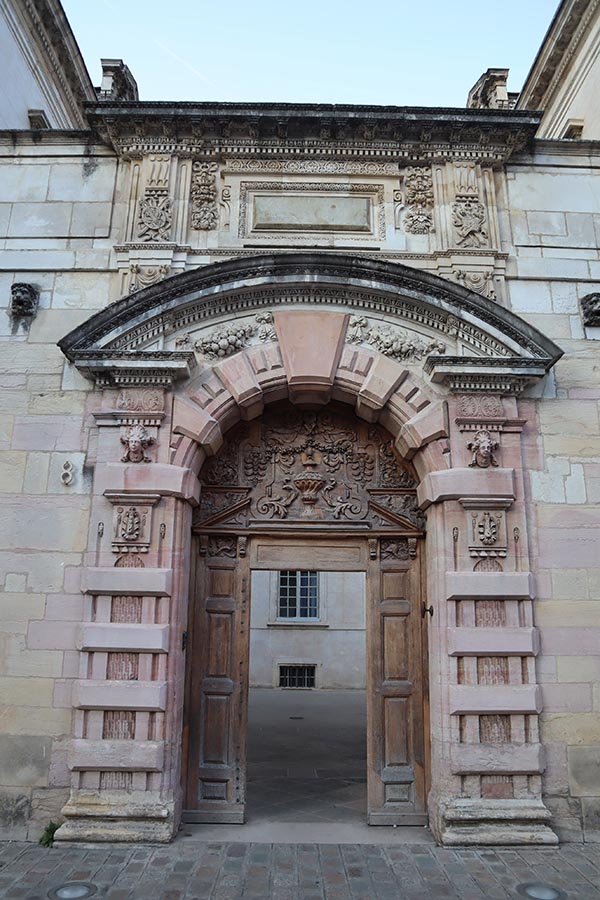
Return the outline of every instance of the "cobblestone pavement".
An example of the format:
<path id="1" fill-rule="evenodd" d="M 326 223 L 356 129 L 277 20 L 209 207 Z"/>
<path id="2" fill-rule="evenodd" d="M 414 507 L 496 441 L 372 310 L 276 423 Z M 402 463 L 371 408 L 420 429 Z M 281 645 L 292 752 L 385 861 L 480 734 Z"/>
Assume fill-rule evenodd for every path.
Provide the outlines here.
<path id="1" fill-rule="evenodd" d="M 394 847 L 347 844 L 227 844 L 177 840 L 173 845 L 95 849 L 58 848 L 47 850 L 36 845 L 14 842 L 0 844 L 0 897 L 10 900 L 44 900 L 49 889 L 70 881 L 88 881 L 97 886 L 96 898 L 170 900 L 185 898 L 201 900 L 266 900 L 425 900 L 435 898 L 470 900 L 519 897 L 515 889 L 519 883 L 542 881 L 562 890 L 573 900 L 600 900 L 600 845 L 565 845 L 559 849 L 443 849 L 428 845 Z"/>

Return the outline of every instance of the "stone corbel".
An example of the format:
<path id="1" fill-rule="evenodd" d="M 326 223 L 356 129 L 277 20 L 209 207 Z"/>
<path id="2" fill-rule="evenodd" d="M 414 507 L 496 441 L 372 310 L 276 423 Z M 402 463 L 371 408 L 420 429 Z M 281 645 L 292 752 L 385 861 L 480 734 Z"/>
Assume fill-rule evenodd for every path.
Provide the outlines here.
<path id="1" fill-rule="evenodd" d="M 425 360 L 424 371 L 431 376 L 432 382 L 443 384 L 453 393 L 483 392 L 504 395 L 518 395 L 528 386 L 543 378 L 555 362 L 548 357 L 529 358 L 525 357 L 475 357 L 432 355 Z"/>

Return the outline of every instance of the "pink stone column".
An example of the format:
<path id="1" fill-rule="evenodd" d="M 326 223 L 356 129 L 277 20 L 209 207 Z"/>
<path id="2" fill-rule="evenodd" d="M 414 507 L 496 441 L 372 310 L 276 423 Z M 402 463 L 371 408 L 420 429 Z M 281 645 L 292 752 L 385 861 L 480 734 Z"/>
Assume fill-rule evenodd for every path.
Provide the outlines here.
<path id="1" fill-rule="evenodd" d="M 80 659 L 79 678 L 73 683 L 74 731 L 66 756 L 71 773 L 71 796 L 63 811 L 66 820 L 57 833 L 56 840 L 123 841 L 170 841 L 179 820 L 181 805 L 180 769 L 185 663 L 181 640 L 187 619 L 192 506 L 198 501 L 199 486 L 195 471 L 185 466 L 173 465 L 170 441 L 171 396 L 155 388 L 105 391 L 101 411 L 95 415 L 98 430 L 89 549 L 79 585 L 84 595 L 84 618 L 77 637 Z"/>
<path id="2" fill-rule="evenodd" d="M 435 610 L 429 626 L 432 782 L 429 806 L 431 824 L 436 837 L 446 845 L 485 844 L 555 844 L 558 840 L 549 826 L 550 814 L 541 799 L 541 776 L 545 759 L 539 738 L 538 717 L 541 707 L 540 691 L 535 682 L 535 657 L 540 646 L 531 615 L 535 581 L 529 569 L 520 436 L 522 425 L 513 399 L 478 394 L 448 398 L 452 468 L 427 472 L 418 490 L 419 501 L 427 513 L 428 602 Z"/>

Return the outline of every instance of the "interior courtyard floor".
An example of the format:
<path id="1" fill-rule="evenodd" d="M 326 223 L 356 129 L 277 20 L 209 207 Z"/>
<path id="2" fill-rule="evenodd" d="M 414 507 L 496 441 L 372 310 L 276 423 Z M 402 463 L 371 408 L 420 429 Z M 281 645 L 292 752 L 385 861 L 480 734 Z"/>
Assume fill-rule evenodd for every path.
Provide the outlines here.
<path id="1" fill-rule="evenodd" d="M 366 824 L 367 808 L 366 770 L 366 696 L 363 690 L 291 690 L 251 689 L 249 698 L 246 825 L 185 825 L 182 832 L 186 836 L 210 840 L 299 842 L 392 844 L 433 840 L 428 830 L 422 827 L 371 827 Z"/>

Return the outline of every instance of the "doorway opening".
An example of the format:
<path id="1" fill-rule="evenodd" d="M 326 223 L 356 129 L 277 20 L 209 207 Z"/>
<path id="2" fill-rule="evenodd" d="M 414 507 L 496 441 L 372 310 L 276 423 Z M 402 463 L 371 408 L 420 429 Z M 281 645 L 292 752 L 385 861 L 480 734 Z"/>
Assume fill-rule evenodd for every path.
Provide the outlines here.
<path id="1" fill-rule="evenodd" d="M 378 425 L 370 424 L 335 406 L 319 411 L 299 410 L 287 404 L 234 428 L 221 452 L 203 466 L 200 503 L 194 514 L 195 559 L 189 629 L 186 754 L 187 760 L 186 821 L 203 823 L 242 824 L 292 781 L 292 774 L 309 780 L 317 803 L 320 779 L 367 779 L 367 804 L 349 790 L 347 815 L 354 813 L 371 825 L 419 825 L 427 822 L 426 641 L 421 617 L 424 519 L 417 502 L 415 473 L 397 455 L 390 435 Z M 366 762 L 364 766 L 365 718 L 359 702 L 366 685 Z M 340 803 L 313 813 L 343 815 Z M 305 814 L 288 798 L 289 815 Z M 308 792 L 299 784 L 297 794 L 306 804 Z M 349 673 L 342 677 L 342 664 L 351 663 Z M 334 617 L 336 595 L 343 598 Z M 340 692 L 339 704 L 329 691 Z M 288 779 L 276 786 L 272 778 Z"/>
<path id="2" fill-rule="evenodd" d="M 252 571 L 250 597 L 250 644 L 247 763 L 247 820 L 251 822 L 365 823 L 367 814 L 366 628 L 366 572 L 320 571 L 312 568 Z"/>

